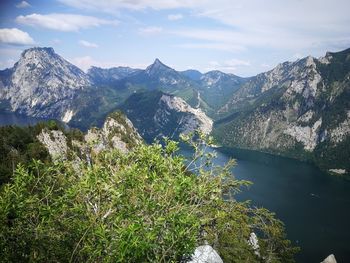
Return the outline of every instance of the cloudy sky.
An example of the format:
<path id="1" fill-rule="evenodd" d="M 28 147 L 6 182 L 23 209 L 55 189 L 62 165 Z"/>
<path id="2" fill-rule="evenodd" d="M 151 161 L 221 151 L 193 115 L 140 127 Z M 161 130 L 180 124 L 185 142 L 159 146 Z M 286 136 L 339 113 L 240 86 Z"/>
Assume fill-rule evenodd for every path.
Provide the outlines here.
<path id="1" fill-rule="evenodd" d="M 9 1 L 3 0 L 0 3 L 0 69 L 12 66 L 24 49 L 35 46 L 51 46 L 59 54 L 85 71 L 92 65 L 103 67 L 126 66 L 144 68 L 158 58 L 164 63 L 178 70 L 194 68 L 204 72 L 215 69 L 243 76 L 251 76 L 270 69 L 284 61 L 292 61 L 308 55 L 319 57 L 327 51 L 339 51 L 350 47 L 350 0 L 342 0 L 198 0 L 45 0 Z"/>

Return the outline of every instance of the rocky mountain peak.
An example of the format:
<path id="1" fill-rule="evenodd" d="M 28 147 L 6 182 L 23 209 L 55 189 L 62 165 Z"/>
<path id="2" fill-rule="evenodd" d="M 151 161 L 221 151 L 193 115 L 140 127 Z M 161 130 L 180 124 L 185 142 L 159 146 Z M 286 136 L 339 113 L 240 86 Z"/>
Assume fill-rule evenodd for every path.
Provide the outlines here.
<path id="1" fill-rule="evenodd" d="M 164 71 L 176 71 L 162 63 L 158 58 L 156 58 L 153 64 L 149 65 L 146 69 L 145 72 L 149 75 L 154 75 L 159 74 Z"/>
<path id="2" fill-rule="evenodd" d="M 32 47 L 34 48 L 30 48 L 23 51 L 21 55 L 21 58 L 25 58 L 33 54 L 33 53 L 40 54 L 40 53 L 50 55 L 52 56 L 57 55 L 52 47 Z"/>
<path id="3" fill-rule="evenodd" d="M 202 75 L 200 79 L 203 82 L 209 87 L 210 87 L 217 84 L 221 82 L 231 81 L 233 85 L 233 83 L 238 83 L 242 78 L 239 77 L 233 74 L 227 74 L 222 72 L 218 70 L 212 70 Z"/>
<path id="4" fill-rule="evenodd" d="M 10 101 L 11 110 L 24 114 L 39 117 L 47 117 L 59 119 L 67 122 L 73 117 L 72 101 L 77 90 L 82 90 L 92 85 L 87 75 L 77 67 L 72 64 L 55 53 L 54 49 L 49 47 L 35 47 L 23 51 L 20 59 L 12 68 L 6 82 L 3 81 L 4 87 L 0 94 L 0 98 Z"/>
<path id="5" fill-rule="evenodd" d="M 22 85 L 25 84 L 36 86 L 44 86 L 49 83 L 56 87 L 62 85 L 72 89 L 81 88 L 90 84 L 86 75 L 86 74 L 77 67 L 67 61 L 57 54 L 55 52 L 53 48 L 47 47 L 42 48 L 40 47 L 35 47 L 23 51 L 20 60 L 14 65 L 12 79 L 14 85 L 18 84 Z"/>

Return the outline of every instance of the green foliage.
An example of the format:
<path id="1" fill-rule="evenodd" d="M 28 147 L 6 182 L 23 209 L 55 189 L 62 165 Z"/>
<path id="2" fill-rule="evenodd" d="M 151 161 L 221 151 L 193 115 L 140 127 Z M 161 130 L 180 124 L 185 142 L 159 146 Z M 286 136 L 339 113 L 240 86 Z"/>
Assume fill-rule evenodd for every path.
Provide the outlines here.
<path id="1" fill-rule="evenodd" d="M 206 151 L 203 134 L 184 137 L 195 149 L 192 159 L 188 160 L 177 153 L 178 143 L 167 140 L 164 147 L 156 143 L 152 145 L 140 145 L 124 156 L 117 151 L 102 152 L 93 158 L 93 167 L 81 162 L 80 167 L 67 161 L 48 165 L 36 160 L 31 164 L 17 167 L 13 182 L 4 186 L 0 195 L 0 249 L 3 261 L 8 262 L 169 262 L 180 261 L 189 256 L 196 246 L 208 242 L 216 248 L 223 257 L 225 262 L 241 262 L 241 258 L 249 262 L 259 262 L 266 258 L 271 262 L 291 262 L 295 251 L 285 239 L 282 223 L 266 210 L 253 208 L 247 203 L 238 203 L 232 196 L 249 182 L 235 180 L 230 173 L 230 163 L 223 167 L 212 166 L 213 153 Z M 247 241 L 252 230 L 258 233 L 261 258 L 257 257 Z"/>
<path id="2" fill-rule="evenodd" d="M 40 123 L 35 126 L 31 127 L 27 127 L 9 126 L 0 127 L 0 185 L 10 181 L 10 179 L 18 163 L 22 163 L 27 164 L 33 159 L 41 160 L 45 162 L 51 161 L 48 153 L 44 146 L 40 143 L 36 137 L 39 133 L 43 127 L 51 127 L 56 126 L 51 122 L 47 123 L 49 124 Z"/>

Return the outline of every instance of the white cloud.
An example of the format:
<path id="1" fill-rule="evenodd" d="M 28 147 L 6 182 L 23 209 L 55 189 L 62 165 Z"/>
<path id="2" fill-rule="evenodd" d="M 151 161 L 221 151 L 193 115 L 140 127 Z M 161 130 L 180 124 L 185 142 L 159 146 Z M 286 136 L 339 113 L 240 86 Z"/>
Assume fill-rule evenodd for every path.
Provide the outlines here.
<path id="1" fill-rule="evenodd" d="M 30 45 L 35 43 L 34 41 L 27 32 L 22 31 L 16 28 L 2 28 L 4 29 L 0 29 L 0 43 L 10 44 L 17 45 Z"/>
<path id="2" fill-rule="evenodd" d="M 56 13 L 44 15 L 34 13 L 26 16 L 18 16 L 15 21 L 21 24 L 44 28 L 61 31 L 79 31 L 80 29 L 84 29 L 93 27 L 97 27 L 103 25 L 117 25 L 119 22 L 115 20 L 108 20 L 97 18 L 92 16 L 88 16 L 72 14 Z"/>
<path id="3" fill-rule="evenodd" d="M 183 18 L 183 15 L 181 14 L 169 14 L 168 16 L 168 20 L 172 21 L 179 20 Z"/>
<path id="4" fill-rule="evenodd" d="M 225 27 L 227 32 L 232 33 L 227 40 L 218 40 L 226 44 L 230 43 L 240 46 L 250 46 L 266 48 L 280 48 L 292 50 L 312 50 L 335 46 L 339 47 L 339 43 L 343 43 L 340 48 L 346 48 L 350 43 L 350 17 L 348 13 L 350 9 L 350 0 L 338 0 L 334 1 L 320 0 L 297 1 L 293 0 L 268 0 L 264 1 L 258 0 L 218 0 L 214 1 L 210 0 L 138 0 L 58 0 L 64 4 L 78 8 L 111 13 L 120 12 L 121 9 L 140 10 L 150 9 L 157 10 L 175 10 L 180 8 L 190 10 L 193 17 L 212 19 L 230 27 Z M 211 34 L 207 35 L 205 40 L 216 38 L 215 30 L 211 30 Z"/>
<path id="5" fill-rule="evenodd" d="M 299 53 L 295 53 L 292 58 L 292 60 L 297 60 L 302 58 L 305 57 L 305 56 Z"/>
<path id="6" fill-rule="evenodd" d="M 80 40 L 79 43 L 80 45 L 88 48 L 97 48 L 98 46 L 97 44 L 89 42 L 84 40 Z"/>
<path id="7" fill-rule="evenodd" d="M 211 61 L 207 64 L 210 65 L 205 69 L 208 71 L 215 70 L 219 70 L 224 72 L 235 73 L 239 68 L 247 66 L 251 66 L 251 64 L 249 61 L 238 59 L 231 59 L 221 62 L 215 61 Z"/>
<path id="8" fill-rule="evenodd" d="M 91 66 L 98 66 L 98 62 L 93 59 L 92 57 L 88 56 L 84 56 L 82 57 L 76 57 L 72 59 L 68 59 L 69 61 L 81 69 L 86 72 Z"/>
<path id="9" fill-rule="evenodd" d="M 160 33 L 163 31 L 162 27 L 150 26 L 152 27 L 139 28 L 139 34 L 146 36 L 159 34 Z"/>
<path id="10" fill-rule="evenodd" d="M 31 5 L 26 1 L 22 1 L 14 6 L 16 6 L 16 8 L 24 8 L 31 7 Z"/>
<path id="11" fill-rule="evenodd" d="M 249 61 L 237 59 L 233 59 L 225 61 L 225 64 L 228 66 L 249 66 L 251 65 Z"/>
<path id="12" fill-rule="evenodd" d="M 8 68 L 12 67 L 19 58 L 21 54 L 22 51 L 19 47 L 19 46 L 14 48 L 10 47 L 0 48 L 0 68 Z"/>
<path id="13" fill-rule="evenodd" d="M 61 39 L 55 38 L 50 41 L 52 44 L 58 45 L 62 43 Z"/>
<path id="14" fill-rule="evenodd" d="M 191 43 L 179 44 L 175 46 L 178 47 L 188 49 L 205 49 L 216 50 L 232 52 L 236 52 L 245 50 L 245 47 L 228 43 L 211 42 L 209 42 L 204 43 Z"/>
<path id="15" fill-rule="evenodd" d="M 0 69 L 4 69 L 13 67 L 13 65 L 17 62 L 13 59 L 8 59 L 4 61 L 0 61 Z"/>
<path id="16" fill-rule="evenodd" d="M 157 10 L 168 9 L 172 9 L 184 7 L 190 7 L 195 6 L 197 0 L 165 0 L 167 1 L 161 0 L 98 0 L 100 1 L 92 0 L 58 0 L 67 5 L 78 8 L 82 9 L 104 11 L 102 12 L 113 13 L 121 9 L 140 10 L 151 8 Z"/>
<path id="17" fill-rule="evenodd" d="M 262 63 L 261 66 L 263 68 L 271 68 L 271 65 L 270 65 L 266 63 Z"/>

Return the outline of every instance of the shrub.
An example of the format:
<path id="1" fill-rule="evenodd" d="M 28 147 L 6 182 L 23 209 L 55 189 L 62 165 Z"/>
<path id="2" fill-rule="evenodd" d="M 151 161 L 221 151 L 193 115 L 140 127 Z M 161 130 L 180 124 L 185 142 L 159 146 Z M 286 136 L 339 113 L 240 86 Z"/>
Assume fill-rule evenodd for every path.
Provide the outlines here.
<path id="1" fill-rule="evenodd" d="M 230 173 L 230 164 L 224 167 L 214 167 L 211 162 L 213 154 L 205 151 L 202 136 L 185 138 L 195 148 L 193 160 L 189 162 L 178 153 L 178 143 L 168 140 L 163 148 L 159 143 L 137 146 L 134 151 L 124 155 L 116 151 L 102 152 L 96 156 L 92 167 L 82 162 L 79 168 L 68 161 L 49 165 L 36 160 L 29 166 L 18 166 L 12 183 L 4 186 L 0 196 L 0 248 L 3 260 L 11 262 L 167 262 L 181 261 L 190 256 L 196 246 L 207 242 L 217 248 L 226 262 L 236 262 L 244 259 L 248 262 L 259 262 L 263 259 L 267 259 L 271 262 L 291 262 L 295 251 L 285 239 L 282 224 L 266 210 L 251 208 L 248 203 L 240 203 L 231 197 L 241 187 L 249 182 L 234 180 Z M 260 238 L 261 258 L 257 257 L 247 242 L 251 231 L 256 231 Z"/>

